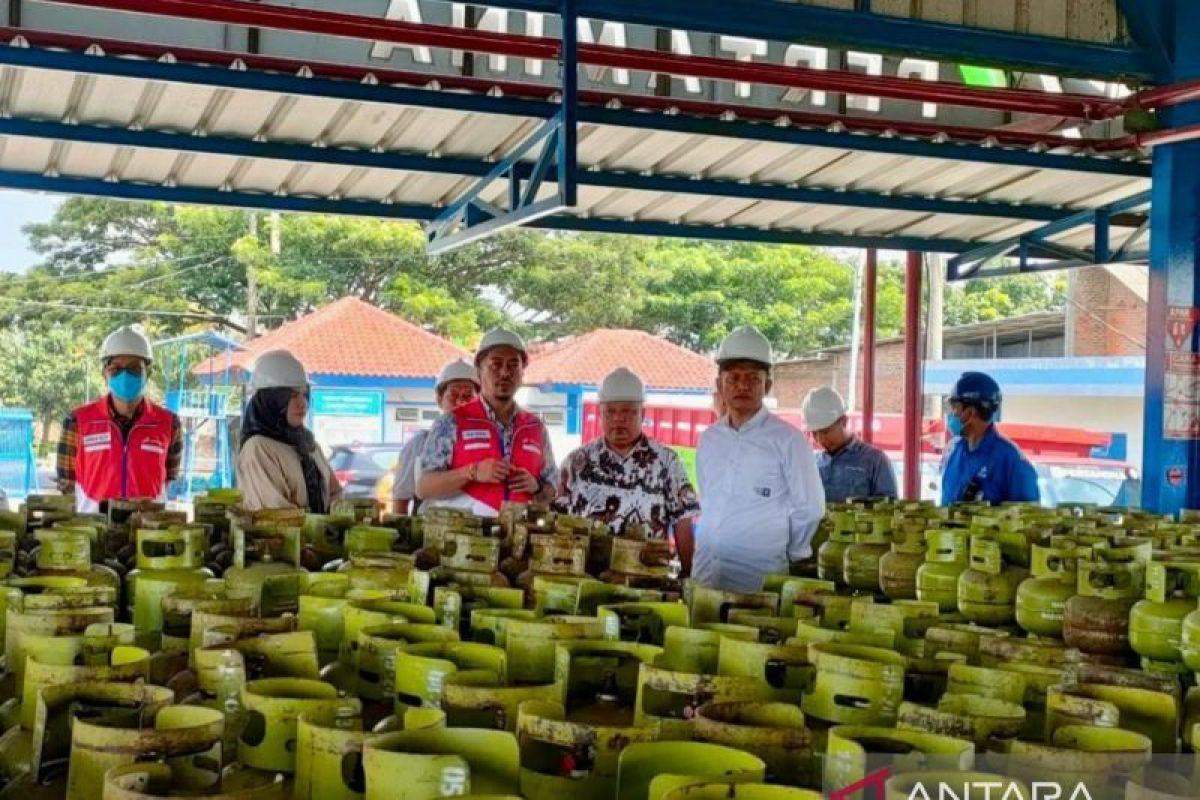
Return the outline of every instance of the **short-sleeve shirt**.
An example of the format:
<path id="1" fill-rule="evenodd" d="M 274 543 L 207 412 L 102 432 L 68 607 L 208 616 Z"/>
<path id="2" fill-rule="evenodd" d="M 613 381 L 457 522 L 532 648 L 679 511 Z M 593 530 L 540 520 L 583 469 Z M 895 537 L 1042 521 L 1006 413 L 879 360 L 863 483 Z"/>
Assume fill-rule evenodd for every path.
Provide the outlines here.
<path id="1" fill-rule="evenodd" d="M 434 424 L 430 430 L 420 455 L 418 471 L 422 473 L 447 471 L 452 468 L 454 450 L 457 437 L 457 418 L 451 413 L 444 413 Z M 477 501 L 464 493 L 458 496 L 428 501 L 428 507 L 446 506 L 464 508 L 482 516 L 495 516 L 496 511 Z M 540 420 L 542 428 L 543 454 L 540 478 L 543 483 L 552 486 L 557 478 L 557 470 L 549 434 Z M 511 452 L 516 426 L 511 422 L 506 425 L 497 418 L 491 406 L 485 401 L 483 405 L 489 418 L 501 431 L 504 452 Z M 517 419 L 514 413 L 512 420 Z"/>
<path id="2" fill-rule="evenodd" d="M 965 438 L 958 439 L 944 465 L 942 488 L 942 505 L 967 500 L 984 500 L 993 504 L 1011 501 L 1037 502 L 1041 497 L 1036 470 L 1015 444 L 1000 434 L 992 424 L 973 450 Z"/>
<path id="3" fill-rule="evenodd" d="M 578 448 L 566 460 L 561 470 L 555 507 L 560 511 L 605 522 L 617 531 L 627 525 L 643 525 L 652 538 L 664 540 L 677 522 L 697 516 L 700 509 L 696 492 L 687 476 L 680 458 L 674 451 L 643 435 L 626 456 L 619 455 L 600 438 Z"/>
<path id="4" fill-rule="evenodd" d="M 854 497 L 878 497 L 897 498 L 897 489 L 893 466 L 885 453 L 853 436 L 842 448 L 833 453 L 822 452 L 817 454 L 817 464 L 825 491 L 826 502 L 841 502 Z"/>

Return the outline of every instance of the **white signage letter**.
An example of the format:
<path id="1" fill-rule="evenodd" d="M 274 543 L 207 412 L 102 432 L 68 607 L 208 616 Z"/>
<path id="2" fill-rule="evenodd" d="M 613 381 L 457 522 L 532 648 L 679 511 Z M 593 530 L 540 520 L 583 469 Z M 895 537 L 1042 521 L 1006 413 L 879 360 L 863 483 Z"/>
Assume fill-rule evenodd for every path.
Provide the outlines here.
<path id="1" fill-rule="evenodd" d="M 939 66 L 936 62 L 920 59 L 906 58 L 900 61 L 897 73 L 899 77 L 904 78 L 915 77 L 925 81 L 937 81 L 939 77 Z M 936 118 L 938 106 L 934 103 L 922 103 L 922 115 L 926 118 Z"/>
<path id="2" fill-rule="evenodd" d="M 430 48 L 423 46 L 414 46 L 384 42 L 376 42 L 371 46 L 370 57 L 378 59 L 390 59 L 397 48 L 411 49 L 415 62 L 428 64 L 433 62 Z M 420 9 L 416 0 L 390 0 L 385 15 L 385 19 L 421 23 L 422 19 Z"/>
<path id="3" fill-rule="evenodd" d="M 811 69 L 828 70 L 829 54 L 829 49 L 798 44 L 789 46 L 786 50 L 784 56 L 784 65 L 788 67 L 803 65 Z M 782 98 L 782 102 L 801 103 L 809 94 L 809 90 L 800 88 L 794 88 L 786 91 Z M 816 106 L 825 106 L 827 102 L 827 95 L 825 91 L 816 90 L 811 92 L 811 103 Z"/>
<path id="4" fill-rule="evenodd" d="M 525 35 L 540 38 L 545 36 L 545 14 L 537 12 L 526 12 L 526 20 Z M 541 59 L 526 59 L 524 68 L 527 75 L 541 77 L 544 73 L 544 65 Z"/>
<path id="5" fill-rule="evenodd" d="M 852 51 L 848 51 L 846 55 L 847 67 L 863 67 L 867 75 L 881 76 L 883 69 L 883 55 Z M 847 95 L 847 106 L 853 109 L 864 110 L 874 113 L 879 113 L 881 105 L 879 98 Z"/>
<path id="6" fill-rule="evenodd" d="M 671 31 L 671 52 L 678 55 L 691 56 L 693 52 L 688 32 L 676 29 Z M 682 78 L 686 92 L 699 95 L 702 91 L 700 79 L 692 76 L 673 76 Z M 657 85 L 657 74 L 652 73 L 647 82 L 647 88 L 653 90 Z"/>
<path id="7" fill-rule="evenodd" d="M 478 20 L 475 29 L 503 33 L 508 33 L 508 13 L 507 9 L 487 8 Z M 452 8 L 452 25 L 461 28 L 466 28 L 466 5 L 461 3 L 453 3 Z M 503 72 L 507 70 L 507 55 L 488 55 L 489 66 L 492 71 Z M 453 51 L 452 60 L 455 66 L 461 67 L 464 61 L 462 51 Z"/>
<path id="8" fill-rule="evenodd" d="M 626 32 L 626 26 L 620 23 L 604 22 L 601 27 L 598 43 L 606 46 L 622 48 L 627 47 Z M 590 20 L 582 18 L 577 20 L 578 38 L 580 44 L 597 44 L 597 39 Z M 587 65 L 584 69 L 585 73 L 589 79 L 595 82 L 601 82 L 610 67 Z M 630 73 L 628 69 L 622 68 L 612 69 L 613 82 L 619 85 L 626 86 L 630 85 Z"/>
<path id="9" fill-rule="evenodd" d="M 765 57 L 769 51 L 767 41 L 740 37 L 722 35 L 719 39 L 719 46 L 721 50 L 734 53 L 736 61 L 751 62 L 756 57 Z M 740 98 L 750 98 L 752 90 L 752 84 L 745 82 L 736 82 L 735 87 L 735 95 Z"/>

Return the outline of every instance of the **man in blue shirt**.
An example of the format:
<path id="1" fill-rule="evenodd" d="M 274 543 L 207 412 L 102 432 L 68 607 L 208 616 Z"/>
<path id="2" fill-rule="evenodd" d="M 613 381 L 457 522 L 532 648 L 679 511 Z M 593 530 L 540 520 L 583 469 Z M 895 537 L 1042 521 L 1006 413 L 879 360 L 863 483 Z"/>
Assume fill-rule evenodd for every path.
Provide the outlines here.
<path id="1" fill-rule="evenodd" d="M 841 397 L 832 387 L 823 386 L 808 392 L 803 405 L 803 413 L 807 430 L 822 450 L 817 456 L 818 469 L 824 486 L 826 503 L 840 503 L 852 498 L 873 497 L 895 499 L 897 495 L 895 475 L 891 462 L 885 453 L 863 441 L 848 430 L 847 410 Z"/>
<path id="2" fill-rule="evenodd" d="M 1017 446 L 998 432 L 995 427 L 1002 401 L 1000 387 L 990 376 L 979 372 L 965 372 L 957 381 L 948 400 L 948 429 L 957 438 L 944 465 L 941 505 L 982 500 L 994 504 L 1010 501 L 1037 502 L 1040 498 L 1036 471 Z"/>

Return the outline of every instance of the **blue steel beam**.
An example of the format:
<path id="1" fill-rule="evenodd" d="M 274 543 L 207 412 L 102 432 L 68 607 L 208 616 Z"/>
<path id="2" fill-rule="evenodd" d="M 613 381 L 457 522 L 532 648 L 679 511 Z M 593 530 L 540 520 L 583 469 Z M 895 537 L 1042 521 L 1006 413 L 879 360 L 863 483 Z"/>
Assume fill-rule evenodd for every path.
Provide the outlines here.
<path id="1" fill-rule="evenodd" d="M 297 143 L 264 141 L 222 136 L 199 137 L 178 133 L 0 117 L 0 134 L 51 140 L 192 153 L 221 155 L 346 167 L 406 171 L 470 177 L 484 177 L 496 167 L 494 163 L 459 157 L 438 157 L 393 151 L 381 152 L 360 149 L 319 147 Z M 981 201 L 951 200 L 919 196 L 887 195 L 860 190 L 843 191 L 813 187 L 792 187 L 775 184 L 745 184 L 733 181 L 598 170 L 577 170 L 577 178 L 582 185 L 605 188 L 885 210 L 986 217 L 1051 222 L 1062 218 L 1064 210 L 1050 206 Z M 537 166 L 521 163 L 514 166 L 517 177 L 533 185 Z"/>
<path id="2" fill-rule="evenodd" d="M 531 224 L 542 218 L 571 209 L 577 202 L 577 142 L 578 54 L 576 0 L 560 0 L 560 15 L 564 22 L 559 69 L 561 73 L 561 100 L 558 112 L 510 152 L 470 189 L 446 208 L 426 229 L 428 255 L 440 255 L 508 229 Z M 495 182 L 506 179 L 508 183 L 509 209 L 498 209 L 482 200 L 483 193 Z M 536 199 L 552 162 L 556 171 L 554 195 L 541 200 Z M 540 147 L 541 151 L 526 179 L 524 189 L 517 169 L 523 159 Z"/>
<path id="3" fill-rule="evenodd" d="M 1134 40 L 1143 50 L 1155 69 L 1155 78 L 1160 82 L 1168 82 L 1173 71 L 1171 54 L 1162 34 L 1166 28 L 1166 12 L 1169 5 L 1161 0 L 1117 0 L 1118 7 L 1125 19 Z"/>
<path id="4" fill-rule="evenodd" d="M 275 195 L 201 188 L 105 181 L 100 179 L 54 176 L 0 169 L 0 188 L 93 196 L 132 200 L 222 206 L 237 208 L 376 217 L 424 222 L 433 220 L 443 209 L 430 205 L 394 203 Z M 847 235 L 832 233 L 677 224 L 661 222 L 634 222 L 613 219 L 583 218 L 563 215 L 538 219 L 530 227 L 543 229 L 733 241 L 837 247 L 919 250 L 928 252 L 957 253 L 971 249 L 976 243 L 962 240 L 880 235 Z"/>
<path id="5" fill-rule="evenodd" d="M 1071 214 L 1025 234 L 982 246 L 950 259 L 947 265 L 947 279 L 952 281 L 970 277 L 979 277 L 979 268 L 989 260 L 1007 255 L 1018 249 L 1020 262 L 1018 271 L 1029 271 L 1027 259 L 1040 257 L 1065 258 L 1072 264 L 1106 263 L 1111 249 L 1109 241 L 1110 221 L 1112 217 L 1148 205 L 1151 198 L 1151 192 L 1143 192 L 1099 208 L 1086 210 Z M 1095 252 L 1090 254 L 1049 241 L 1051 237 L 1088 225 L 1095 226 Z"/>
<path id="6" fill-rule="evenodd" d="M 930 22 L 880 14 L 869 14 L 773 0 L 689 0 L 579 0 L 578 13 L 583 17 L 657 27 L 699 31 L 751 38 L 835 45 L 878 52 L 925 56 L 943 61 L 1121 80 L 1147 80 L 1156 77 L 1155 64 L 1141 49 Z M 557 0 L 487 0 L 489 6 L 557 14 Z"/>
<path id="7" fill-rule="evenodd" d="M 473 113 L 548 119 L 559 111 L 558 103 L 385 85 L 373 85 L 348 81 L 187 64 L 103 56 L 34 48 L 0 46 L 0 65 L 189 84 L 215 88 L 251 90 L 321 98 L 462 111 Z M 1136 161 L 1056 154 L 959 143 L 944 143 L 732 121 L 584 106 L 578 108 L 579 122 L 644 130 L 719 136 L 742 140 L 786 143 L 847 150 L 1022 167 L 1138 177 L 1149 177 L 1149 165 Z"/>
<path id="8" fill-rule="evenodd" d="M 1200 506 L 1200 403 L 1196 379 L 1200 372 L 1200 330 L 1195 323 L 1200 317 L 1200 140 L 1162 145 L 1153 149 L 1153 189 L 1150 226 L 1151 250 L 1147 312 L 1147 355 L 1144 396 L 1143 504 L 1162 514 Z M 1167 5 L 1161 33 L 1174 59 L 1170 83 L 1200 80 L 1200 48 L 1196 47 L 1195 36 L 1200 27 L 1200 4 L 1192 0 L 1177 0 Z M 1162 111 L 1163 125 L 1168 128 L 1200 124 L 1200 103 L 1193 102 Z"/>

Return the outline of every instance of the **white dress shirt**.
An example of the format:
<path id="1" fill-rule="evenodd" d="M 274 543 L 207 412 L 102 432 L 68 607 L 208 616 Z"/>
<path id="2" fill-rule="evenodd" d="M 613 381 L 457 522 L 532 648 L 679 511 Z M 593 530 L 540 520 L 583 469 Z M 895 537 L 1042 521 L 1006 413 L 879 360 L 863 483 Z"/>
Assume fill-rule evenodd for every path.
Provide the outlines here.
<path id="1" fill-rule="evenodd" d="M 800 431 L 763 409 L 738 429 L 731 427 L 725 417 L 701 435 L 697 458 L 698 479 L 702 513 L 692 577 L 702 584 L 728 591 L 747 592 L 760 590 L 765 574 L 788 572 L 789 562 L 811 557 L 810 542 L 824 514 L 824 492 L 814 455 L 806 437 Z"/>

